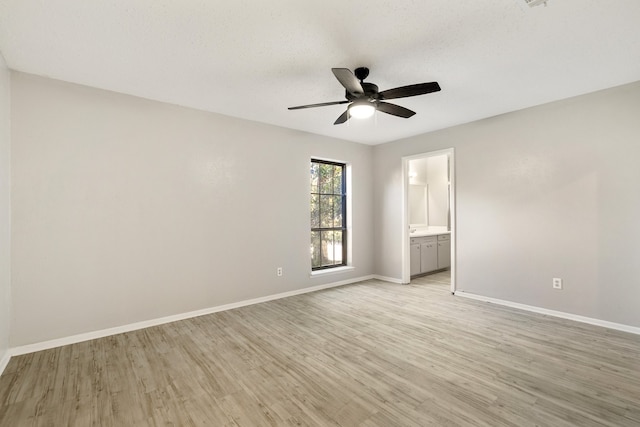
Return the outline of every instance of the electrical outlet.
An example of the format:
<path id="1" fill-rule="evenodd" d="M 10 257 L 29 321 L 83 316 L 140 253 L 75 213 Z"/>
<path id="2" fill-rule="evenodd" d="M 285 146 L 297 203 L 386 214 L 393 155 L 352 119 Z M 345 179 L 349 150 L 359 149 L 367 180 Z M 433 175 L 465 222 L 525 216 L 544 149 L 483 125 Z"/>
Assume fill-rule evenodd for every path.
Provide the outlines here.
<path id="1" fill-rule="evenodd" d="M 283 269 L 282 267 L 278 267 L 277 270 L 277 276 L 279 277 L 283 276 Z"/>
<path id="2" fill-rule="evenodd" d="M 553 289 L 556 289 L 561 290 L 562 288 L 562 279 L 560 278 L 553 278 L 552 283 Z"/>

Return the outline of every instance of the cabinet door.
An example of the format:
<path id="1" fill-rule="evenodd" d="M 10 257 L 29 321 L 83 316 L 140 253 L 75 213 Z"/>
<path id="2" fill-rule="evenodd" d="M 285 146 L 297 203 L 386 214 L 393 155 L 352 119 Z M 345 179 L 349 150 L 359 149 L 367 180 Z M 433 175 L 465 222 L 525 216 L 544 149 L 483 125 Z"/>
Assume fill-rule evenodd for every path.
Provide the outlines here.
<path id="1" fill-rule="evenodd" d="M 421 272 L 423 273 L 432 271 L 438 269 L 438 263 L 437 242 L 430 242 L 421 244 L 420 250 Z"/>
<path id="2" fill-rule="evenodd" d="M 421 273 L 420 266 L 421 261 L 420 256 L 421 249 L 419 244 L 412 244 L 410 247 L 410 275 L 413 276 Z"/>
<path id="3" fill-rule="evenodd" d="M 438 269 L 450 267 L 451 261 L 451 248 L 449 239 L 442 241 L 438 241 L 438 246 L 437 250 L 438 254 L 438 261 L 437 265 Z"/>

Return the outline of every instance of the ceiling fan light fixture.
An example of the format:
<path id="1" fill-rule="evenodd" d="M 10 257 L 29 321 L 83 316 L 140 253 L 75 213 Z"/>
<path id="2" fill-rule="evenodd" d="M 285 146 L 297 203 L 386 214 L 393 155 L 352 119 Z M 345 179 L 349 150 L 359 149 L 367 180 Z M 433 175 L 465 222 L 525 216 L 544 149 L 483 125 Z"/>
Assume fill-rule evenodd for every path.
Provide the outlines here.
<path id="1" fill-rule="evenodd" d="M 376 109 L 374 105 L 370 102 L 366 101 L 356 101 L 350 105 L 348 109 L 350 116 L 355 118 L 362 119 L 368 118 L 372 116 Z"/>

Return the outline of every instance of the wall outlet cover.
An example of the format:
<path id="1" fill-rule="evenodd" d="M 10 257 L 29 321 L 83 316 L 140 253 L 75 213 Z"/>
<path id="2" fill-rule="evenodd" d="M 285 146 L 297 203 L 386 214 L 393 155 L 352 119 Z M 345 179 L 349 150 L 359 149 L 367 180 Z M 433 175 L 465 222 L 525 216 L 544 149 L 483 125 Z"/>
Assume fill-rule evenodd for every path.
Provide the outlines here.
<path id="1" fill-rule="evenodd" d="M 560 278 L 553 278 L 552 284 L 554 289 L 562 289 L 562 279 Z"/>

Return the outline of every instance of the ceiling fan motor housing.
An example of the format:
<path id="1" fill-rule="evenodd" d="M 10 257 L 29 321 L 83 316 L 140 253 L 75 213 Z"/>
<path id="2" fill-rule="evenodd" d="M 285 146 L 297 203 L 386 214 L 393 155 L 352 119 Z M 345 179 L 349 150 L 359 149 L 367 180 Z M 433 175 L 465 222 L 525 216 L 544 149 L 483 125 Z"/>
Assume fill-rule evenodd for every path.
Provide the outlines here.
<path id="1" fill-rule="evenodd" d="M 362 82 L 361 85 L 364 93 L 361 95 L 355 95 L 346 90 L 345 93 L 346 98 L 350 101 L 353 101 L 359 99 L 367 99 L 371 101 L 377 100 L 379 90 L 377 85 L 372 83 L 368 83 Z"/>

